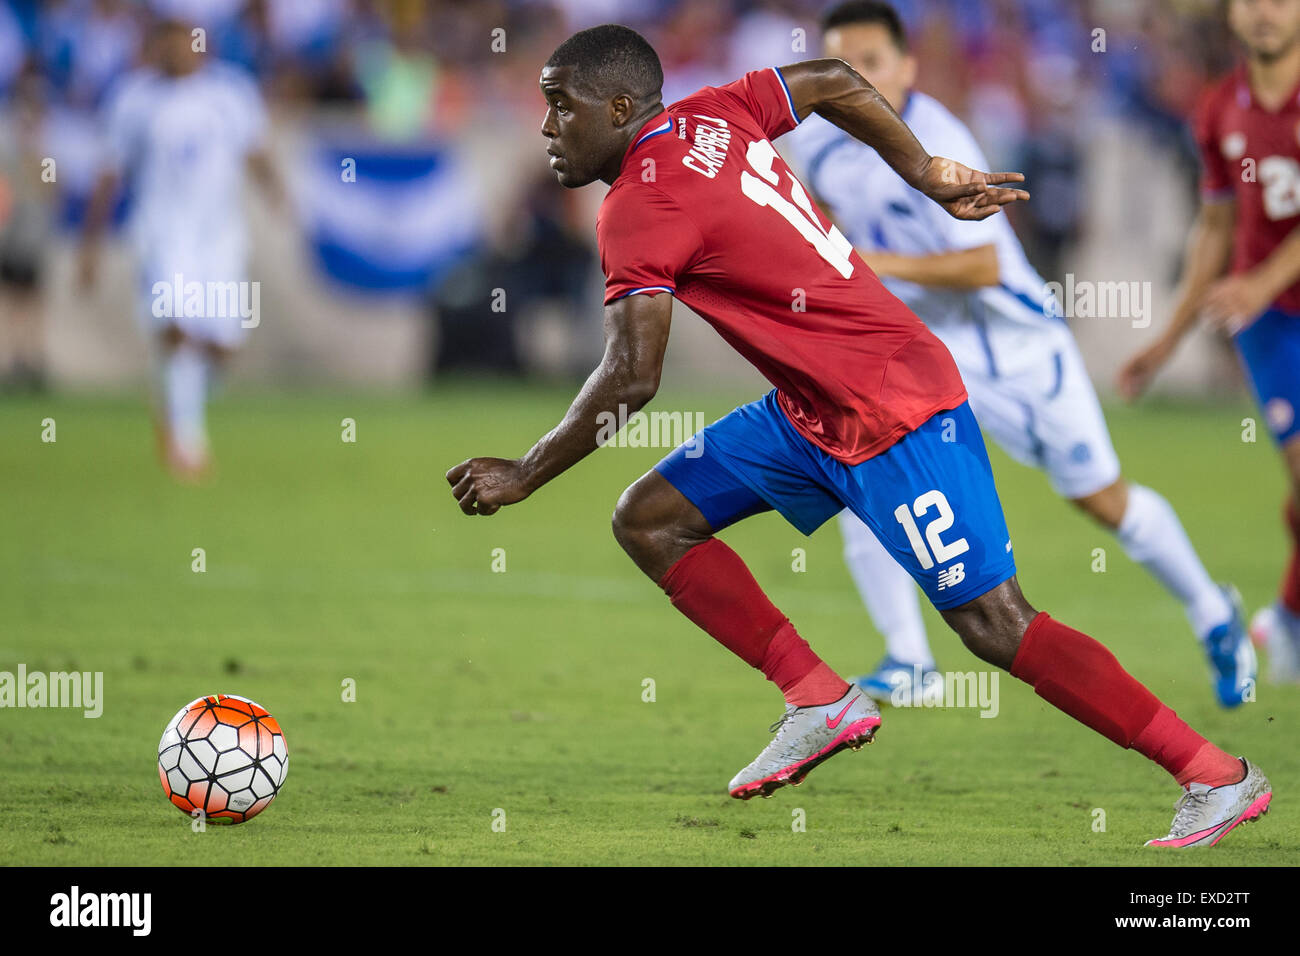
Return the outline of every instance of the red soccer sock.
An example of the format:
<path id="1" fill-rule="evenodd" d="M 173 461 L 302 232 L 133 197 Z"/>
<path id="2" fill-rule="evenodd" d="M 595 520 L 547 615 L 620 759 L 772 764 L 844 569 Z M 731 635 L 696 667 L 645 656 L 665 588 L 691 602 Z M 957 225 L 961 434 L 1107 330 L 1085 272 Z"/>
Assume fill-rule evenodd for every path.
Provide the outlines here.
<path id="1" fill-rule="evenodd" d="M 1212 787 L 1239 782 L 1244 776 L 1245 771 L 1240 761 L 1203 738 L 1178 717 L 1173 710 L 1163 704 L 1150 722 L 1135 738 L 1131 747 L 1159 764 L 1174 776 L 1178 784 L 1185 787 L 1192 782 L 1204 783 Z"/>
<path id="2" fill-rule="evenodd" d="M 675 607 L 729 650 L 763 673 L 781 689 L 788 703 L 798 706 L 820 705 L 840 699 L 849 687 L 815 654 L 786 618 L 768 599 L 738 555 L 718 538 L 712 538 L 691 549 L 666 572 L 659 583 Z"/>
<path id="3" fill-rule="evenodd" d="M 1012 675 L 1032 685 L 1039 696 L 1122 747 L 1135 749 L 1167 770 L 1183 785 L 1193 781 L 1216 786 L 1241 780 L 1241 763 L 1204 739 L 1125 670 L 1111 652 L 1097 641 L 1040 613 L 1026 630 L 1011 669 Z"/>
<path id="4" fill-rule="evenodd" d="M 1288 500 L 1284 514 L 1285 523 L 1289 530 L 1292 544 L 1290 559 L 1281 583 L 1279 597 L 1282 604 L 1294 614 L 1300 615 L 1300 511 L 1297 507 L 1297 500 L 1293 497 Z"/>
<path id="5" fill-rule="evenodd" d="M 1140 731 L 1149 724 L 1162 704 L 1145 687 L 1125 672 L 1111 652 L 1095 640 L 1054 620 L 1044 612 L 1036 616 L 1026 630 L 1011 668 L 1011 675 L 1032 685 L 1039 696 L 1122 747 L 1128 748 Z"/>
<path id="6" fill-rule="evenodd" d="M 788 623 L 775 634 L 767 649 L 761 668 L 766 677 L 780 688 L 788 704 L 799 706 L 816 706 L 839 700 L 848 691 L 849 685 L 816 655 L 804 639 Z"/>

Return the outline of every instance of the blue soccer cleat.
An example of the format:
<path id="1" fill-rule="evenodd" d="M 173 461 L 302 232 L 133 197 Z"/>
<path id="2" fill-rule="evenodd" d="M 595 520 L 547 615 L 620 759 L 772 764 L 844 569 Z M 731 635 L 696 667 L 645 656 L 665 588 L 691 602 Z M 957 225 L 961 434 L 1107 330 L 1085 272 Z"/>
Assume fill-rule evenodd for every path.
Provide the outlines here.
<path id="1" fill-rule="evenodd" d="M 1233 609 L 1231 618 L 1211 631 L 1203 642 L 1211 665 L 1213 686 L 1220 704 L 1226 708 L 1234 708 L 1247 701 L 1253 701 L 1257 675 L 1257 660 L 1255 651 L 1245 626 L 1240 594 L 1231 586 L 1221 586 Z"/>
<path id="2" fill-rule="evenodd" d="M 933 664 L 923 667 L 901 661 L 887 654 L 871 673 L 850 679 L 851 683 L 857 686 L 868 696 L 880 703 L 901 706 L 921 705 L 927 678 L 932 674 L 938 674 Z M 938 686 L 942 686 L 941 676 L 938 681 Z M 935 679 L 931 679 L 932 687 Z"/>

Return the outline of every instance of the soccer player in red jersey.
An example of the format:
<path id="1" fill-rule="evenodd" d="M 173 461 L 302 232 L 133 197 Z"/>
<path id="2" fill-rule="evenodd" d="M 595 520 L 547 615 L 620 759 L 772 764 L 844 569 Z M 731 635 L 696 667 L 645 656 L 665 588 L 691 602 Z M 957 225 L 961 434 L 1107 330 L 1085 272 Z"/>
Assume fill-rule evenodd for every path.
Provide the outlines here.
<path id="1" fill-rule="evenodd" d="M 1228 9 L 1230 27 L 1247 51 L 1246 63 L 1202 94 L 1193 123 L 1202 161 L 1202 207 L 1190 240 L 1185 273 L 1172 318 L 1160 337 L 1126 364 L 1119 377 L 1120 389 L 1131 398 L 1141 393 L 1200 316 L 1231 333 L 1254 394 L 1284 458 L 1292 484 L 1283 519 L 1292 545 L 1267 639 L 1271 676 L 1278 681 L 1300 681 L 1300 476 L 1300 0 L 1231 0 Z"/>
<path id="2" fill-rule="evenodd" d="M 959 218 L 983 219 L 1026 194 L 1002 187 L 1020 174 L 987 174 L 927 153 L 884 99 L 843 60 L 818 60 L 750 73 L 728 85 L 701 90 L 664 109 L 660 60 L 646 41 L 626 27 L 607 25 L 579 32 L 556 49 L 540 75 L 547 108 L 541 130 L 558 180 L 571 189 L 599 180 L 611 185 L 598 217 L 597 234 L 606 281 L 605 354 L 560 423 L 519 459 L 473 458 L 451 468 L 446 477 L 464 513 L 487 516 L 526 497 L 595 450 L 608 416 L 642 408 L 657 391 L 674 296 L 693 309 L 768 378 L 774 390 L 704 429 L 625 491 L 614 512 L 613 533 L 629 555 L 687 617 L 781 688 L 787 706 L 766 749 L 729 784 L 730 794 L 743 799 L 798 782 L 828 756 L 871 740 L 881 720 L 876 706 L 823 662 L 761 590 L 740 558 L 714 534 L 749 515 L 774 509 L 806 535 L 847 506 L 905 566 L 973 654 L 1030 684 L 1041 697 L 1124 748 L 1130 746 L 1167 769 L 1185 789 L 1170 834 L 1153 843 L 1177 846 L 1209 845 L 1267 809 L 1271 788 L 1260 770 L 1207 742 L 1127 672 L 1102 644 L 1032 608 L 1018 589 L 1011 546 L 982 440 L 953 360 L 939 340 L 883 286 L 793 176 L 770 143 L 814 111 L 873 147 L 905 180 Z"/>

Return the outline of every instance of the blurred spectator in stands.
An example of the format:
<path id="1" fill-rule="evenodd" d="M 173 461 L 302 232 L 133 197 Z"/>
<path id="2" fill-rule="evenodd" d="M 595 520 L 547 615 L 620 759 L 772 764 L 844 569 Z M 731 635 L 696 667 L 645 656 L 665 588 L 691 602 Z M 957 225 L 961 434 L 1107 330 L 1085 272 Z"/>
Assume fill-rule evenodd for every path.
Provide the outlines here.
<path id="1" fill-rule="evenodd" d="M 1078 118 L 1082 107 L 1075 60 L 1063 56 L 1045 55 L 1038 58 L 1031 68 L 1035 82 L 1031 85 L 1032 101 L 1027 111 L 1028 125 L 1011 168 L 1024 172 L 1034 199 L 1016 212 L 1015 222 L 1024 240 L 1026 254 L 1040 275 L 1049 281 L 1063 281 L 1066 254 L 1078 238 L 1082 215 L 1083 157 L 1080 147 Z"/>
<path id="2" fill-rule="evenodd" d="M 54 168 L 48 165 L 45 129 L 47 91 L 44 79 L 32 68 L 18 75 L 8 109 L 0 117 L 0 387 L 7 389 L 39 389 L 44 386 L 43 321 L 43 293 L 50 231 Z"/>
<path id="3" fill-rule="evenodd" d="M 250 13 L 264 28 L 268 52 L 274 65 L 275 94 L 295 98 L 306 98 L 318 101 L 356 100 L 360 92 L 347 57 L 348 45 L 362 34 L 365 26 L 348 0 L 253 0 L 249 4 Z"/>
<path id="4" fill-rule="evenodd" d="M 26 41 L 23 24 L 16 12 L 7 5 L 0 3 L 0 96 L 7 95 L 22 69 L 27 58 Z"/>
<path id="5" fill-rule="evenodd" d="M 433 105 L 439 80 L 439 66 L 431 50 L 430 26 L 422 6 L 408 1 L 391 5 L 388 36 L 374 36 L 357 44 L 354 54 L 356 77 L 365 96 L 368 117 L 372 128 L 379 136 L 393 140 L 408 140 L 423 135 L 431 125 Z M 485 35 L 478 39 L 486 50 L 490 38 Z"/>
<path id="6" fill-rule="evenodd" d="M 43 11 L 40 24 L 41 56 L 50 79 L 68 103 L 79 107 L 92 108 L 98 105 L 106 91 L 116 78 L 133 65 L 140 51 L 141 27 L 136 5 L 126 0 L 60 0 Z"/>
<path id="7" fill-rule="evenodd" d="M 588 240 L 574 233 L 566 192 L 556 184 L 550 170 L 542 166 L 530 185 L 513 228 L 490 249 L 457 267 L 438 287 L 431 302 L 439 326 L 431 368 L 435 374 L 456 368 L 516 373 L 524 370 L 519 339 L 521 327 L 542 307 L 553 307 L 564 314 L 575 337 L 586 331 L 585 316 L 599 305 L 586 301 L 589 274 L 596 260 Z M 582 375 L 589 371 L 587 356 L 575 348 L 567 373 Z"/>

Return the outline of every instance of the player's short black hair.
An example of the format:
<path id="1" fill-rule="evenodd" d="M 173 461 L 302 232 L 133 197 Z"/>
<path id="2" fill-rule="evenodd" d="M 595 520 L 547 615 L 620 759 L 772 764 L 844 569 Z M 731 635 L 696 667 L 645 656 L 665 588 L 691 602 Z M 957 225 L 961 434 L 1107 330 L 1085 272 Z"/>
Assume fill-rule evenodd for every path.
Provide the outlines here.
<path id="1" fill-rule="evenodd" d="M 853 24 L 876 24 L 884 27 L 899 50 L 905 53 L 908 49 L 908 42 L 905 29 L 897 10 L 890 4 L 881 0 L 846 0 L 828 10 L 821 18 L 821 29 L 823 34 L 836 27 Z"/>
<path id="2" fill-rule="evenodd" d="M 600 97 L 629 93 L 639 101 L 660 98 L 663 82 L 663 71 L 658 55 L 650 44 L 636 31 L 621 25 L 605 24 L 577 32 L 557 47 L 545 65 L 549 67 L 574 67 L 575 82 L 586 91 Z"/>

